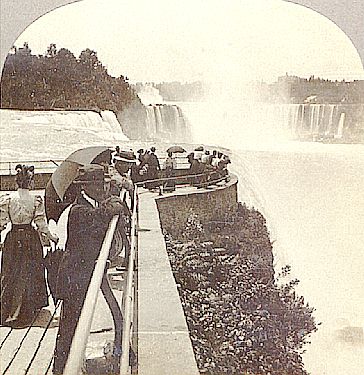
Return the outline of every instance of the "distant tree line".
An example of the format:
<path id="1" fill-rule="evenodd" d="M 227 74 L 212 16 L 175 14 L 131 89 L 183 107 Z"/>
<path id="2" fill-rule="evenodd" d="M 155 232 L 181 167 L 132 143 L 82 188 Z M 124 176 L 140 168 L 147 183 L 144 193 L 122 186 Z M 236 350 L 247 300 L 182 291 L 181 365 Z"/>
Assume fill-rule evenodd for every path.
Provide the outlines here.
<path id="1" fill-rule="evenodd" d="M 259 99 L 264 102 L 287 103 L 293 103 L 300 104 L 309 101 L 315 103 L 348 104 L 360 104 L 364 103 L 364 80 L 344 81 L 332 81 L 327 79 L 323 79 L 319 77 L 310 76 L 308 79 L 296 76 L 285 75 L 278 78 L 277 82 L 271 84 L 260 82 L 251 85 L 259 95 Z"/>
<path id="2" fill-rule="evenodd" d="M 62 48 L 58 50 L 55 44 L 51 44 L 44 55 L 33 55 L 27 43 L 21 48 L 14 48 L 8 55 L 4 67 L 1 82 L 1 108 L 22 109 L 58 109 L 111 110 L 117 112 L 133 101 L 139 101 L 135 92 L 129 84 L 127 78 L 122 75 L 116 78 L 109 75 L 106 68 L 100 61 L 95 51 L 88 49 L 83 50 L 78 58 L 68 49 Z"/>

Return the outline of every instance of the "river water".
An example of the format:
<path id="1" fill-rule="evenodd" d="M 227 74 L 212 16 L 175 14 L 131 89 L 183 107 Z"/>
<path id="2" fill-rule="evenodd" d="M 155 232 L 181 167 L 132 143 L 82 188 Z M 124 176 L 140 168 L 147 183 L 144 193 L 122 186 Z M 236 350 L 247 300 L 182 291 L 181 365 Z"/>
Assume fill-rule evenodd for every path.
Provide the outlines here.
<path id="1" fill-rule="evenodd" d="M 220 108 L 202 104 L 180 103 L 192 126 L 195 142 L 220 145 L 231 149 L 231 170 L 239 176 L 239 194 L 240 200 L 259 209 L 265 215 L 274 245 L 276 269 L 286 264 L 292 265 L 292 276 L 301 280 L 298 290 L 312 306 L 316 307 L 315 318 L 322 323 L 318 332 L 312 335 L 312 344 L 307 346 L 304 360 L 306 368 L 314 375 L 362 375 L 364 352 L 363 328 L 364 324 L 364 257 L 363 253 L 364 233 L 364 145 L 347 145 L 289 142 L 283 139 L 284 132 L 276 125 L 270 126 L 258 112 L 253 119 L 239 112 L 239 108 Z M 119 145 L 135 149 L 146 144 L 127 141 L 124 135 L 116 129 L 109 114 L 102 119 L 88 114 L 73 119 L 59 116 L 57 120 L 50 115 L 40 116 L 25 113 L 1 111 L 0 160 L 23 160 L 63 158 L 76 149 L 93 144 Z M 157 150 L 165 150 L 165 145 L 157 144 Z M 241 127 L 241 123 L 247 124 L 245 130 Z"/>
<path id="2" fill-rule="evenodd" d="M 262 108 L 252 116 L 251 112 L 240 112 L 231 105 L 232 113 L 204 103 L 201 111 L 192 103 L 179 103 L 193 126 L 195 140 L 203 143 L 206 138 L 210 144 L 222 144 L 232 150 L 231 170 L 239 176 L 239 200 L 259 209 L 266 217 L 274 247 L 276 271 L 286 264 L 292 265 L 291 275 L 301 280 L 297 290 L 309 304 L 317 309 L 314 314 L 318 322 L 323 322 L 318 331 L 311 336 L 311 345 L 305 346 L 304 361 L 306 369 L 314 375 L 358 375 L 363 373 L 364 363 L 364 277 L 364 145 L 328 144 L 286 141 L 284 129 L 278 129 L 275 121 L 270 123 Z M 242 128 L 241 124 L 245 124 L 247 129 Z M 209 113 L 208 108 L 214 108 Z"/>

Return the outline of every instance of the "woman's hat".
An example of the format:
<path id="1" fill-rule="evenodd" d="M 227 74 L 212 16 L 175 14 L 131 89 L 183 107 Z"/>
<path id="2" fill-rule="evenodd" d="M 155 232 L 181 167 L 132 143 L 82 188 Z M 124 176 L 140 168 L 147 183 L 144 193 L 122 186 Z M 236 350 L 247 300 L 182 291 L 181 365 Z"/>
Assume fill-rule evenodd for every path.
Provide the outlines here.
<path id="1" fill-rule="evenodd" d="M 15 168 L 15 169 L 17 173 L 16 178 L 16 182 L 20 188 L 28 188 L 30 185 L 34 177 L 34 166 L 29 166 L 18 164 Z"/>

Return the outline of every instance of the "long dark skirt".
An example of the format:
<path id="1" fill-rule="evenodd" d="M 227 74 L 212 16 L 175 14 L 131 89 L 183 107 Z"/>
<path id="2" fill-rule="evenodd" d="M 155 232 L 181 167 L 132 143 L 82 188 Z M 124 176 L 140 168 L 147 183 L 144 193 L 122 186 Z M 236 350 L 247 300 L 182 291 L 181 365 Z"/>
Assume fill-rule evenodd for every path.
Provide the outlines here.
<path id="1" fill-rule="evenodd" d="M 175 191 L 175 187 L 176 183 L 174 179 L 170 179 L 171 178 L 173 178 L 175 174 L 174 170 L 171 168 L 167 168 L 165 171 L 165 177 L 168 178 L 170 180 L 165 181 L 163 185 L 163 191 L 164 191 L 168 192 Z"/>
<path id="2" fill-rule="evenodd" d="M 154 180 L 158 179 L 158 172 L 157 167 L 153 166 L 149 166 L 148 169 L 146 179 L 149 180 Z M 153 189 L 157 189 L 160 184 L 160 182 L 158 181 L 153 181 L 145 184 L 145 187 L 150 190 Z"/>
<path id="3" fill-rule="evenodd" d="M 8 234 L 5 240 L 4 245 L 1 264 L 1 325 L 16 320 L 28 320 L 33 317 L 36 311 L 48 305 L 47 289 L 46 285 L 42 246 L 37 232 L 29 225 L 13 225 L 12 229 Z"/>

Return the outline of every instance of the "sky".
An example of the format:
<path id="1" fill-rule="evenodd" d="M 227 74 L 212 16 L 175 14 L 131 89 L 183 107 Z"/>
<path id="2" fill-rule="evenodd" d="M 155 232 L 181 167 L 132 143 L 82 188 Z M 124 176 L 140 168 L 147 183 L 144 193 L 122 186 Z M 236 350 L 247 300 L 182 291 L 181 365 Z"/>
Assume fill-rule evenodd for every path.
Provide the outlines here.
<path id="1" fill-rule="evenodd" d="M 306 77 L 313 75 L 331 79 L 364 79 L 364 71 L 358 53 L 348 37 L 330 20 L 307 8 L 280 0 L 152 0 L 85 0 L 56 9 L 40 18 L 27 28 L 15 44 L 20 47 L 26 40 L 35 54 L 43 54 L 50 43 L 56 43 L 58 48 L 67 48 L 77 55 L 86 47 L 97 51 L 99 58 L 113 76 L 125 75 L 132 82 L 192 81 L 199 80 L 210 82 L 230 82 L 231 86 L 254 80 L 272 82 L 286 73 Z"/>

